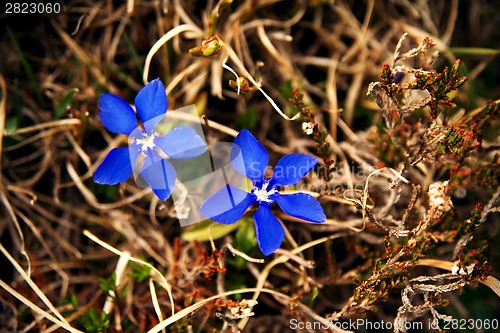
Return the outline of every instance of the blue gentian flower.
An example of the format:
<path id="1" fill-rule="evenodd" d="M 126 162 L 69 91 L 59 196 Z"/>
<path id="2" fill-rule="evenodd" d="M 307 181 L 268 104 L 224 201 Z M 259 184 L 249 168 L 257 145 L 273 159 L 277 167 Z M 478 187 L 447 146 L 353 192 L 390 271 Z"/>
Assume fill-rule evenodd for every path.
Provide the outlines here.
<path id="1" fill-rule="evenodd" d="M 128 148 L 113 148 L 95 171 L 94 178 L 95 183 L 112 185 L 125 182 L 132 174 L 137 163 L 144 160 L 139 174 L 161 200 L 166 200 L 170 195 L 175 185 L 176 172 L 171 163 L 158 154 L 158 148 L 173 159 L 180 159 L 196 157 L 205 152 L 207 148 L 205 143 L 192 127 L 182 126 L 176 127 L 163 136 L 155 136 L 155 126 L 165 117 L 168 107 L 165 87 L 159 79 L 155 79 L 142 88 L 138 93 L 135 99 L 136 114 L 131 106 L 118 96 L 107 93 L 101 95 L 99 101 L 100 119 L 105 128 L 114 133 L 128 135 L 130 144 Z M 138 124 L 137 115 L 140 121 Z M 142 155 L 142 159 L 138 158 Z"/>
<path id="2" fill-rule="evenodd" d="M 307 174 L 317 163 L 317 159 L 311 156 L 303 154 L 290 154 L 281 158 L 275 167 L 273 176 L 269 179 L 264 176 L 268 163 L 269 155 L 265 149 L 248 130 L 242 130 L 235 139 L 231 152 L 231 160 L 236 170 L 251 180 L 252 188 L 249 193 L 233 186 L 227 185 L 207 199 L 200 208 L 200 212 L 211 220 L 225 224 L 231 224 L 239 220 L 251 205 L 258 203 L 259 207 L 255 213 L 254 218 L 257 241 L 260 249 L 267 256 L 279 248 L 284 238 L 284 230 L 281 224 L 271 211 L 271 203 L 277 203 L 282 210 L 289 215 L 311 222 L 324 222 L 326 217 L 319 202 L 310 195 L 305 193 L 283 194 L 279 193 L 278 186 L 294 185 Z"/>

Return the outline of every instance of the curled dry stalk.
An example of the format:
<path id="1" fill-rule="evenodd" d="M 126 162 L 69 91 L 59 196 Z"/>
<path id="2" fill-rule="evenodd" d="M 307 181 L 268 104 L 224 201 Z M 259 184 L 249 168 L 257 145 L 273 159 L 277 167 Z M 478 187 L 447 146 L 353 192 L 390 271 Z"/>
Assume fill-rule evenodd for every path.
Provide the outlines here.
<path id="1" fill-rule="evenodd" d="M 296 120 L 300 114 L 290 117 L 283 112 L 272 98 L 261 88 L 261 84 L 255 80 L 245 67 L 242 61 L 227 42 L 215 35 L 204 41 L 210 43 L 213 37 L 216 37 L 218 41 L 215 51 L 208 49 L 207 54 L 203 48 L 190 52 L 192 55 L 210 57 L 218 55 L 221 51 L 226 54 L 219 66 L 228 70 L 235 75 L 236 79 L 238 95 L 241 88 L 239 76 L 232 68 L 227 65 L 228 58 L 233 62 L 246 78 L 249 81 L 253 84 L 256 89 L 262 93 L 276 111 L 286 120 Z M 170 30 L 157 41 L 149 51 L 145 61 L 143 80 L 145 84 L 148 82 L 149 70 L 151 62 L 154 56 L 168 41 L 182 33 L 187 33 L 191 32 L 190 38 L 198 38 L 203 37 L 203 30 L 192 23 L 188 23 L 176 27 Z M 217 66 L 211 66 L 215 73 L 211 73 L 216 79 L 212 81 L 212 94 L 222 98 L 222 88 L 218 79 L 222 76 Z M 209 67 L 206 59 L 202 57 L 198 61 L 199 65 L 194 65 L 193 69 L 204 69 Z M 181 81 L 186 73 L 182 73 L 182 75 L 172 81 L 177 83 Z M 172 83 L 166 89 L 167 94 L 175 87 Z M 215 10 L 217 10 L 224 1 L 220 1 Z M 240 19 L 237 15 L 233 20 Z M 227 24 L 229 26 L 232 24 L 230 20 Z M 217 62 L 211 59 L 213 64 Z"/>

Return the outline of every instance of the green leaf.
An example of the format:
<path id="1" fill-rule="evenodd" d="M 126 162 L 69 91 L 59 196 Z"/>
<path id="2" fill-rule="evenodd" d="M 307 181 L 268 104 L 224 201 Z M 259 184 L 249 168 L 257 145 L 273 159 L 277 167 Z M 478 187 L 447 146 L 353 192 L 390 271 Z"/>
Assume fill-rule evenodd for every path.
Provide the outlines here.
<path id="1" fill-rule="evenodd" d="M 318 288 L 316 287 L 315 286 L 312 290 L 311 297 L 310 296 L 309 306 L 313 306 L 312 305 L 315 299 L 319 294 Z"/>
<path id="2" fill-rule="evenodd" d="M 250 217 L 243 217 L 242 220 L 241 227 L 237 230 L 234 243 L 235 247 L 244 252 L 247 252 L 254 247 L 257 246 L 257 242 L 255 233 L 255 229 L 253 221 Z"/>
<path id="3" fill-rule="evenodd" d="M 463 54 L 478 55 L 485 56 L 496 55 L 500 54 L 500 49 L 481 48 L 477 47 L 452 47 L 454 48 L 449 48 L 445 50 L 442 50 L 439 52 L 444 53 L 442 52 L 447 52 L 455 54 Z"/>
<path id="4" fill-rule="evenodd" d="M 103 292 L 108 293 L 110 292 L 108 291 L 116 291 L 117 288 L 116 283 L 116 272 L 113 272 L 110 278 L 106 279 L 107 278 L 98 278 L 99 283 L 99 287 Z"/>
<path id="5" fill-rule="evenodd" d="M 80 90 L 77 88 L 71 88 L 59 102 L 54 111 L 54 117 L 55 119 L 59 119 L 63 117 L 68 107 L 71 103 L 74 94 Z"/>
<path id="6" fill-rule="evenodd" d="M 129 262 L 129 266 L 130 266 L 133 272 L 127 275 L 130 277 L 138 281 L 138 282 L 142 282 L 147 279 L 151 276 L 151 267 L 150 267 L 146 265 L 139 265 L 133 262 Z"/>
<path id="7" fill-rule="evenodd" d="M 182 239 L 188 241 L 198 241 L 202 242 L 210 240 L 210 234 L 213 240 L 221 238 L 230 233 L 241 225 L 240 221 L 232 224 L 223 224 L 215 223 L 215 225 L 212 221 L 208 220 L 198 224 L 193 228 L 182 233 Z"/>
<path id="8" fill-rule="evenodd" d="M 23 52 L 14 35 L 9 27 L 7 27 L 7 31 L 9 38 L 11 41 L 19 59 L 33 88 L 35 95 L 35 97 L 39 105 L 43 109 L 45 109 L 45 103 L 43 97 L 42 91 L 40 87 L 39 83 L 32 70 Z"/>
<path id="9" fill-rule="evenodd" d="M 99 316 L 94 308 L 90 308 L 87 312 L 83 313 L 83 315 L 78 320 L 88 333 L 104 333 L 108 331 L 110 322 L 107 312 L 102 312 L 100 316 Z"/>
<path id="10" fill-rule="evenodd" d="M 129 290 L 129 285 L 126 285 L 123 289 L 120 294 L 120 298 L 123 299 L 125 299 L 125 297 Z"/>
<path id="11" fill-rule="evenodd" d="M 5 125 L 4 134 L 11 134 L 16 131 L 19 127 L 19 123 L 18 118 L 9 118 L 11 119 L 7 119 Z"/>
<path id="12" fill-rule="evenodd" d="M 134 45 L 134 44 L 130 39 L 125 31 L 123 33 L 123 38 L 125 42 L 127 48 L 132 57 L 133 60 L 139 72 L 142 73 L 144 70 L 143 66 L 143 62 L 140 57 L 138 52 Z"/>
<path id="13" fill-rule="evenodd" d="M 72 293 L 70 297 L 70 300 L 71 304 L 75 310 L 79 307 L 79 301 L 75 293 Z"/>
<path id="14" fill-rule="evenodd" d="M 255 129 L 258 123 L 259 119 L 259 117 L 253 108 L 248 108 L 245 113 L 239 117 L 238 117 L 237 121 L 238 125 L 242 128 L 253 129 Z"/>
<path id="15" fill-rule="evenodd" d="M 241 225 L 235 234 L 234 239 L 234 247 L 243 252 L 247 254 L 252 256 L 255 249 L 257 249 L 257 243 L 253 218 L 249 216 L 246 216 L 241 219 Z M 228 263 L 229 263 L 239 269 L 243 269 L 247 266 L 247 261 L 239 256 L 235 256 L 237 257 L 228 258 Z"/>

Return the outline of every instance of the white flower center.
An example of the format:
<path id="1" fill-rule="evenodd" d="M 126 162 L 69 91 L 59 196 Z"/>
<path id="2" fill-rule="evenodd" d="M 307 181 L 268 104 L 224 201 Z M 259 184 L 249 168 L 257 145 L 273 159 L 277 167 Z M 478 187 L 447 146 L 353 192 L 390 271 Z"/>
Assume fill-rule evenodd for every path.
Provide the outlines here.
<path id="1" fill-rule="evenodd" d="M 269 197 L 269 196 L 278 192 L 276 189 L 272 189 L 268 191 L 267 188 L 269 184 L 269 182 L 265 182 L 262 186 L 262 188 L 255 187 L 252 189 L 252 193 L 256 195 L 257 199 L 259 202 L 263 201 L 268 203 L 272 203 L 273 202 Z"/>
<path id="2" fill-rule="evenodd" d="M 145 134 L 144 132 L 142 133 L 143 137 L 142 139 L 136 139 L 136 144 L 140 146 L 142 151 L 145 152 L 149 149 L 151 149 L 155 148 L 155 146 L 154 142 L 155 136 L 154 134 L 150 135 Z"/>

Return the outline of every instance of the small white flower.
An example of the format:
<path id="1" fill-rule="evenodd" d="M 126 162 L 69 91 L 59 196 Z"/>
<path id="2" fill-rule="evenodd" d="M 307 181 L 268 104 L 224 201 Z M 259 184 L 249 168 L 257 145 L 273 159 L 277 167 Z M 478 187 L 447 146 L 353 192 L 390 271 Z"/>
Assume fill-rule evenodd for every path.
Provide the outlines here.
<path id="1" fill-rule="evenodd" d="M 453 264 L 452 269 L 451 271 L 453 275 L 457 275 L 460 269 L 459 264 L 459 262 L 457 261 Z"/>
<path id="2" fill-rule="evenodd" d="M 237 306 L 230 308 L 230 314 L 228 317 L 232 319 L 240 319 L 254 315 L 254 312 L 252 312 L 252 307 L 259 303 L 258 302 L 253 300 L 249 300 L 243 299 Z"/>
<path id="3" fill-rule="evenodd" d="M 459 261 L 455 261 L 453 265 L 451 271 L 453 275 L 459 275 L 457 274 L 464 275 L 470 275 L 474 271 L 475 265 L 474 263 L 466 267 L 461 266 Z"/>
<path id="4" fill-rule="evenodd" d="M 302 129 L 306 134 L 307 135 L 311 135 L 313 133 L 314 125 L 312 122 L 303 122 L 302 125 Z"/>
<path id="5" fill-rule="evenodd" d="M 428 193 L 430 206 L 438 209 L 443 212 L 449 211 L 453 206 L 451 199 L 447 194 L 448 186 L 448 181 L 443 182 L 438 182 L 432 183 L 429 187 Z"/>

